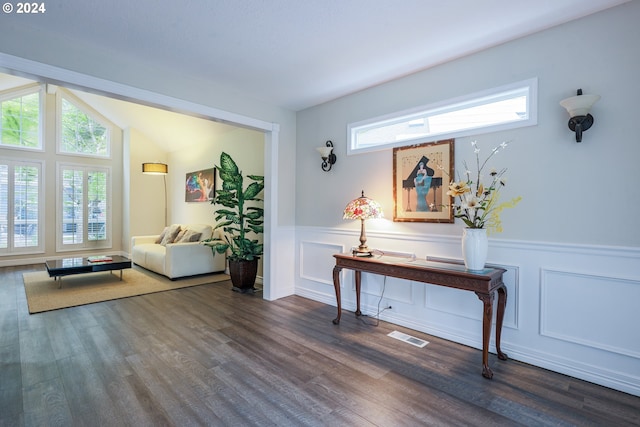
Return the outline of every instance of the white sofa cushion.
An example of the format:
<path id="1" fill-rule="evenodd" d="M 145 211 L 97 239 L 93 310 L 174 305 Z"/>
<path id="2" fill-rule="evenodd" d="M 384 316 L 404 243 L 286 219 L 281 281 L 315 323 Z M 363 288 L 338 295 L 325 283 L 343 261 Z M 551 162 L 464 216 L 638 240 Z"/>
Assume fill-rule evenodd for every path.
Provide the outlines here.
<path id="1" fill-rule="evenodd" d="M 158 244 L 152 244 L 148 245 L 144 245 L 145 255 L 145 267 L 153 271 L 160 271 L 164 272 L 165 270 L 166 247 Z"/>

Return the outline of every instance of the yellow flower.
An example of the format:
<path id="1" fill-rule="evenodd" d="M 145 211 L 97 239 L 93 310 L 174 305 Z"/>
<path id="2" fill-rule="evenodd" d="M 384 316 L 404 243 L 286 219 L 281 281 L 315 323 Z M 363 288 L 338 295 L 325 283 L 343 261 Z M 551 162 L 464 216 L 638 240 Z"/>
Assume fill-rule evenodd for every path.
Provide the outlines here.
<path id="1" fill-rule="evenodd" d="M 483 178 L 482 172 L 490 159 L 497 153 L 508 146 L 505 141 L 493 149 L 486 159 L 482 161 L 479 156 L 480 150 L 475 140 L 471 142 L 476 158 L 477 171 L 472 173 L 465 162 L 463 162 L 465 179 L 458 182 L 451 181 L 446 195 L 454 199 L 458 199 L 458 203 L 452 202 L 453 216 L 462 220 L 468 228 L 484 228 L 498 232 L 502 231 L 502 224 L 500 220 L 500 214 L 504 209 L 514 207 L 522 198 L 517 197 L 507 202 L 499 203 L 499 192 L 505 186 L 506 180 L 504 176 L 507 170 L 491 168 L 487 184 L 482 182 Z M 441 169 L 445 173 L 444 168 Z"/>
<path id="2" fill-rule="evenodd" d="M 470 189 L 466 181 L 461 181 L 459 182 L 452 182 L 449 186 L 449 190 L 446 194 L 451 197 L 455 197 L 460 196 L 468 192 L 470 192 Z"/>

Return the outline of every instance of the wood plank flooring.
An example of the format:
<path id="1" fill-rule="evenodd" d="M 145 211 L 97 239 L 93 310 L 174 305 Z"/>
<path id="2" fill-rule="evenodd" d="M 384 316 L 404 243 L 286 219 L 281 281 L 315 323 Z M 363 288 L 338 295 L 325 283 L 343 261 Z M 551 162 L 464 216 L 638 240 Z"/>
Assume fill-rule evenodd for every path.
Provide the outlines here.
<path id="1" fill-rule="evenodd" d="M 623 426 L 640 425 L 640 398 L 514 361 L 501 362 L 491 353 L 494 380 L 488 381 L 481 376 L 481 351 L 384 322 L 375 327 L 345 311 L 340 326 L 331 324 L 336 308 L 295 296 L 272 302 L 263 301 L 260 295 L 243 295 L 232 292 L 229 281 L 31 315 L 28 314 L 21 273 L 44 269 L 43 265 L 0 268 L 0 426 L 308 426 L 492 426 Z M 385 336 L 392 330 L 399 330 L 431 342 L 423 350 Z"/>

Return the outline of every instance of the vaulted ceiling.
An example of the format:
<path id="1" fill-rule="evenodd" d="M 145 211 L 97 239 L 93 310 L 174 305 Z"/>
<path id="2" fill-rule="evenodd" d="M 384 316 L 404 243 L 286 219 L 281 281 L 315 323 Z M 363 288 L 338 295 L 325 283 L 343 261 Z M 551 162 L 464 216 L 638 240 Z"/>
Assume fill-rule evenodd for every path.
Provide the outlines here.
<path id="1" fill-rule="evenodd" d="M 160 109 L 145 106 L 76 90 L 72 90 L 73 93 L 121 129 L 134 128 L 168 152 L 213 141 L 218 135 L 237 129 L 233 126 Z M 13 88 L 33 83 L 31 80 L 0 73 L 0 92 Z"/>

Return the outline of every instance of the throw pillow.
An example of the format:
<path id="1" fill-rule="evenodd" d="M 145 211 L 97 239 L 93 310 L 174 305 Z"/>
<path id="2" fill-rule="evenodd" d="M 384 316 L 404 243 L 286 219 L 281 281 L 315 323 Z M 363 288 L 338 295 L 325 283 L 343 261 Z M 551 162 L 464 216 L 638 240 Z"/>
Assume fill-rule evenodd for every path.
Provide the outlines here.
<path id="1" fill-rule="evenodd" d="M 182 243 L 195 242 L 199 241 L 202 235 L 202 233 L 196 232 L 192 230 L 186 230 L 186 231 L 180 238 L 175 240 L 174 243 Z"/>
<path id="2" fill-rule="evenodd" d="M 162 232 L 156 240 L 155 242 L 156 244 L 160 244 L 161 243 L 169 228 L 170 227 L 165 227 Z"/>
<path id="3" fill-rule="evenodd" d="M 180 229 L 181 229 L 179 224 L 174 224 L 170 226 L 167 232 L 160 243 L 161 245 L 166 246 L 166 244 L 172 243 L 175 239 L 175 238 L 180 231 Z"/>
<path id="4" fill-rule="evenodd" d="M 185 234 L 187 231 L 187 229 L 183 229 L 185 228 L 181 229 L 179 233 L 177 234 L 172 243 L 176 243 L 180 242 L 182 238 Z"/>

